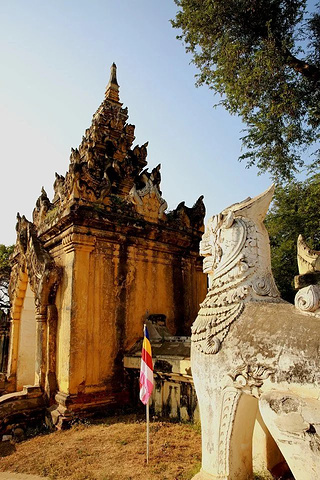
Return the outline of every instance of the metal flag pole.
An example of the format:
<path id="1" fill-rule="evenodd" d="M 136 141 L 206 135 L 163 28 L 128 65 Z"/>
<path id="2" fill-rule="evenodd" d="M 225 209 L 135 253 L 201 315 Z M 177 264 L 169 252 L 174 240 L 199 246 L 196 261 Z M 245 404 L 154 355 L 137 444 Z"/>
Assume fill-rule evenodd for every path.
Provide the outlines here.
<path id="1" fill-rule="evenodd" d="M 147 443 L 147 455 L 146 457 L 147 461 L 147 465 L 149 461 L 149 399 L 148 402 L 146 404 L 146 425 Z"/>

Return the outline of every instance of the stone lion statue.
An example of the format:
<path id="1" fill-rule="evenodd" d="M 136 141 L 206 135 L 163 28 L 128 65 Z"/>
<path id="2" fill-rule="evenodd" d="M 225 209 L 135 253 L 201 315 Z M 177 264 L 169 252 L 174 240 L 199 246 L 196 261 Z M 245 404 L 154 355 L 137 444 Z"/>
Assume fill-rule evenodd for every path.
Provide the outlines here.
<path id="1" fill-rule="evenodd" d="M 273 278 L 271 269 L 269 239 L 263 222 L 275 188 L 271 186 L 267 191 L 256 197 L 231 206 L 209 220 L 200 247 L 200 252 L 204 257 L 204 272 L 208 274 L 209 288 L 192 328 L 191 364 L 194 381 L 199 403 L 202 431 L 202 469 L 194 478 L 198 480 L 246 480 L 253 477 L 253 471 L 272 470 L 289 467 L 296 480 L 314 480 L 320 476 L 320 405 L 319 396 L 320 368 L 319 364 L 320 342 L 320 328 L 319 317 L 313 313 L 302 313 L 293 306 L 281 299 Z"/>

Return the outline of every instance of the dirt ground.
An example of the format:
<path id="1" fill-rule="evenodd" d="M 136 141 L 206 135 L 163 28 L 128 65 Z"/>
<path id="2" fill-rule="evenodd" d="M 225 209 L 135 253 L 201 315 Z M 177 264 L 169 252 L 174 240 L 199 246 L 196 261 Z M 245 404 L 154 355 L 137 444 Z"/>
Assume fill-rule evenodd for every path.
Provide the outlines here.
<path id="1" fill-rule="evenodd" d="M 146 464 L 146 426 L 144 421 L 138 420 L 133 417 L 117 417 L 104 419 L 97 424 L 76 425 L 72 429 L 38 436 L 16 444 L 5 442 L 0 443 L 0 471 L 4 471 L 33 474 L 55 479 L 80 480 L 189 480 L 199 471 L 201 455 L 201 441 L 199 429 L 191 425 L 156 421 L 152 421 L 150 425 L 150 449 L 149 464 Z"/>

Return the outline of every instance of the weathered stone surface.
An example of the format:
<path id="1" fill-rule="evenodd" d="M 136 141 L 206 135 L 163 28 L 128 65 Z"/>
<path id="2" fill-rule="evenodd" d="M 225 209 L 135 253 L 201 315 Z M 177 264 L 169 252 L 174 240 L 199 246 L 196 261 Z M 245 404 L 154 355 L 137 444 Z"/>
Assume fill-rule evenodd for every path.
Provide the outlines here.
<path id="1" fill-rule="evenodd" d="M 0 434 L 19 435 L 20 425 L 25 426 L 30 423 L 41 423 L 45 417 L 46 403 L 43 393 L 40 388 L 37 387 L 25 386 L 22 391 L 4 395 L 0 397 Z"/>
<path id="2" fill-rule="evenodd" d="M 272 392 L 262 396 L 260 402 L 260 409 L 264 418 L 268 418 L 268 427 L 274 438 L 276 438 L 283 454 L 289 463 L 296 479 L 314 479 L 318 477 L 319 473 L 320 437 L 320 402 L 316 399 L 312 398 L 298 397 L 290 392 Z"/>
<path id="3" fill-rule="evenodd" d="M 255 460 L 270 470 L 281 460 L 280 449 L 296 480 L 312 480 L 320 467 L 320 456 L 314 454 L 318 441 L 314 435 L 317 430 L 320 387 L 319 353 L 320 349 L 320 326 L 317 315 L 300 313 L 294 306 L 281 300 L 272 278 L 268 237 L 263 222 L 272 194 L 272 188 L 260 196 L 232 206 L 210 220 L 201 244 L 201 253 L 205 255 L 204 270 L 209 276 L 209 288 L 207 296 L 192 327 L 191 361 L 193 377 L 199 401 L 202 429 L 202 471 L 195 478 L 200 479 L 235 479 L 244 480 L 252 477 L 253 460 L 251 451 L 255 452 Z M 300 458 L 305 458 L 303 470 L 301 460 L 296 458 L 298 450 Z M 252 448 L 252 443 L 260 443 L 259 448 Z M 268 429 L 275 442 L 271 443 Z M 261 428 L 254 428 L 259 421 Z"/>

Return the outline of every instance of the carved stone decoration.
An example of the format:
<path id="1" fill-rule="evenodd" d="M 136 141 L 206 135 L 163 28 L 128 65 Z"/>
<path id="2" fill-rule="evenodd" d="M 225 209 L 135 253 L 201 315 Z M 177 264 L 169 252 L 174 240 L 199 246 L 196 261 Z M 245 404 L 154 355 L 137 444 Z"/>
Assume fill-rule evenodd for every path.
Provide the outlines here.
<path id="1" fill-rule="evenodd" d="M 220 418 L 219 432 L 219 436 L 218 463 L 218 473 L 222 478 L 229 470 L 228 459 L 229 461 L 230 439 L 235 419 L 238 404 L 241 394 L 241 392 L 236 389 L 226 388 L 223 393 L 223 399 Z"/>
<path id="2" fill-rule="evenodd" d="M 167 219 L 169 222 L 173 222 L 179 225 L 201 230 L 203 231 L 203 223 L 206 211 L 205 206 L 203 200 L 204 196 L 200 196 L 196 202 L 191 208 L 186 206 L 185 202 L 181 202 L 176 209 L 172 211 L 167 214 Z"/>
<path id="3" fill-rule="evenodd" d="M 43 222 L 48 212 L 52 207 L 52 205 L 50 201 L 44 188 L 42 186 L 41 194 L 37 200 L 36 202 L 36 206 L 33 212 L 33 220 L 34 222 L 39 224 Z"/>
<path id="4" fill-rule="evenodd" d="M 299 235 L 297 242 L 297 258 L 298 262 L 299 274 L 302 275 L 315 272 L 320 272 L 320 252 L 315 250 L 310 249 L 306 243 L 302 235 Z"/>
<path id="5" fill-rule="evenodd" d="M 167 208 L 167 202 L 162 198 L 160 188 L 159 190 L 161 180 L 160 171 L 160 163 L 156 168 L 154 168 L 150 174 L 147 168 L 139 175 L 129 194 L 129 197 L 136 207 L 138 213 L 151 219 L 160 219 L 165 220 L 165 216 L 164 213 Z"/>
<path id="6" fill-rule="evenodd" d="M 302 235 L 299 235 L 297 242 L 297 259 L 299 271 L 299 275 L 296 275 L 294 279 L 294 283 L 296 290 L 300 289 L 306 292 L 305 287 L 308 287 L 310 285 L 320 285 L 320 252 L 315 250 L 310 249 L 306 243 Z M 296 304 L 303 312 L 303 299 L 300 298 L 306 294 L 298 292 Z M 306 297 L 310 297 L 310 293 L 308 293 Z M 310 300 L 306 300 L 308 305 L 309 301 Z"/>
<path id="7" fill-rule="evenodd" d="M 297 293 L 295 297 L 295 304 L 296 308 L 303 312 L 312 312 L 318 314 L 320 313 L 320 285 L 311 285 L 300 289 Z"/>
<path id="8" fill-rule="evenodd" d="M 281 301 L 278 290 L 274 282 L 267 256 L 261 254 L 264 248 L 268 253 L 268 240 L 261 222 L 261 233 L 257 229 L 257 223 L 254 218 L 263 218 L 273 193 L 273 186 L 268 191 L 252 200 L 248 199 L 238 204 L 233 205 L 210 219 L 200 245 L 200 254 L 204 256 L 203 271 L 209 275 L 209 288 L 207 296 L 201 305 L 197 318 L 192 327 L 192 340 L 201 351 L 207 354 L 216 354 L 220 349 L 223 341 L 227 335 L 231 325 L 242 313 L 247 302 L 262 299 L 266 301 Z"/>
<path id="9" fill-rule="evenodd" d="M 17 233 L 17 241 L 15 251 L 16 262 L 13 271 L 12 277 L 10 281 L 10 293 L 11 302 L 14 306 L 14 290 L 17 283 L 17 276 L 19 270 L 25 271 L 28 276 L 30 286 L 35 296 L 35 304 L 37 313 L 44 313 L 49 301 L 49 296 L 57 288 L 61 275 L 61 269 L 55 263 L 53 259 L 43 246 L 37 235 L 34 224 L 28 221 L 25 217 L 18 214 L 16 227 Z"/>
<path id="10" fill-rule="evenodd" d="M 260 396 L 260 389 L 265 381 L 269 376 L 275 372 L 275 368 L 269 366 L 263 365 L 250 365 L 242 364 L 228 374 L 232 380 L 234 387 L 246 393 L 252 394 L 258 397 Z"/>
<path id="11" fill-rule="evenodd" d="M 63 187 L 65 179 L 63 176 L 56 173 L 55 172 L 56 179 L 53 186 L 55 195 L 54 194 L 53 203 L 54 203 L 58 201 L 61 201 L 63 197 Z"/>

